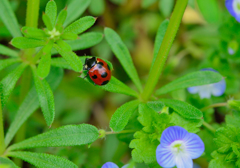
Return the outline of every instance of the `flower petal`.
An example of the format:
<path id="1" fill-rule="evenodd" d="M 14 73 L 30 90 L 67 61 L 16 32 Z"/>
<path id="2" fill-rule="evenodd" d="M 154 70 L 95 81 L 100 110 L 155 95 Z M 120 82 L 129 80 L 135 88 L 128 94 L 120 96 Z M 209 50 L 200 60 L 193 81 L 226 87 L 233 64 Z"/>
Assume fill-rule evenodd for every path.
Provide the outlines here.
<path id="1" fill-rule="evenodd" d="M 198 92 L 199 91 L 199 87 L 197 86 L 193 86 L 195 87 L 191 87 L 187 88 L 188 92 L 192 94 L 194 94 Z"/>
<path id="2" fill-rule="evenodd" d="M 187 133 L 189 134 L 185 137 L 183 141 L 185 142 L 186 147 L 186 151 L 192 159 L 195 159 L 201 156 L 205 149 L 204 144 L 200 137 L 197 135 L 193 133 Z"/>
<path id="3" fill-rule="evenodd" d="M 193 168 L 193 162 L 191 158 L 188 154 L 182 154 L 177 156 L 175 162 L 176 160 L 176 164 L 177 168 Z"/>
<path id="4" fill-rule="evenodd" d="M 213 84 L 212 94 L 215 96 L 221 96 L 223 93 L 224 95 L 224 93 L 226 89 L 226 84 L 225 80 L 223 80 L 217 83 Z"/>
<path id="5" fill-rule="evenodd" d="M 210 84 L 206 85 L 198 86 L 200 87 L 199 90 L 199 95 L 201 99 L 206 98 L 210 98 L 211 96 L 212 88 L 212 84 Z"/>
<path id="6" fill-rule="evenodd" d="M 158 145 L 156 152 L 156 156 L 158 164 L 163 167 L 171 167 L 175 166 L 176 162 L 175 164 L 175 159 L 173 154 L 172 154 L 171 150 L 167 145 L 167 147 L 162 145 L 161 143 L 160 145 Z"/>
<path id="7" fill-rule="evenodd" d="M 233 7 L 233 1 L 235 0 L 226 0 L 225 3 L 225 5 L 227 9 L 230 13 L 231 15 L 235 17 L 236 15 L 236 14 Z"/>
<path id="8" fill-rule="evenodd" d="M 115 163 L 111 162 L 107 162 L 100 168 L 119 168 Z"/>
<path id="9" fill-rule="evenodd" d="M 161 136 L 161 137 L 160 141 L 163 146 L 167 146 L 171 144 L 173 141 L 177 140 L 181 140 L 188 134 L 187 130 L 186 130 L 183 128 L 179 126 L 171 126 L 164 130 Z"/>

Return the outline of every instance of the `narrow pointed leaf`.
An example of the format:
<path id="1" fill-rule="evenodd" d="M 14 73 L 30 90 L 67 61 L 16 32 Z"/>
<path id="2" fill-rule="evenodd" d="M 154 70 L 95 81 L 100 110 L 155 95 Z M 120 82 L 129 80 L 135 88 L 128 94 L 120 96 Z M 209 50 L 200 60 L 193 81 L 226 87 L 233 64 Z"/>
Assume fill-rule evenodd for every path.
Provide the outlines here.
<path id="1" fill-rule="evenodd" d="M 39 108 L 40 105 L 39 104 L 38 97 L 35 86 L 32 86 L 32 87 L 27 94 L 19 108 L 17 112 L 13 121 L 12 121 L 10 126 L 6 134 L 5 139 L 5 143 L 7 147 L 15 135 L 16 133 L 22 125 L 33 113 L 35 111 Z M 63 76 L 63 70 L 59 68 L 54 68 L 53 66 L 50 73 L 46 79 L 53 91 L 54 90 L 55 90 L 62 80 Z"/>
<path id="2" fill-rule="evenodd" d="M 60 57 L 55 57 L 57 58 L 52 58 L 51 61 L 51 66 L 58 67 L 66 69 L 73 70 L 73 68 L 67 63 L 65 59 Z"/>
<path id="3" fill-rule="evenodd" d="M 67 11 L 68 13 L 67 18 L 64 24 L 64 26 L 66 26 L 70 24 L 72 22 L 80 17 L 84 12 L 90 4 L 91 0 L 72 0 L 70 4 L 68 6 Z"/>
<path id="4" fill-rule="evenodd" d="M 74 53 L 70 51 L 67 51 L 63 50 L 63 47 L 55 44 L 53 46 L 58 52 L 66 61 L 73 69 L 74 71 L 79 72 L 82 70 L 83 66 L 81 61 L 78 56 Z"/>
<path id="5" fill-rule="evenodd" d="M 0 0 L 0 17 L 2 21 L 12 35 L 14 37 L 18 37 L 22 36 L 19 25 L 17 21 L 16 17 L 12 9 L 8 0 Z"/>
<path id="6" fill-rule="evenodd" d="M 176 1 L 173 0 L 160 0 L 159 4 L 159 8 L 161 12 L 165 17 L 169 17 L 170 16 L 174 6 L 174 2 Z"/>
<path id="7" fill-rule="evenodd" d="M 71 125 L 63 126 L 61 127 L 47 132 L 36 136 L 15 144 L 9 147 L 9 150 L 26 149 L 44 147 L 53 147 L 68 146 L 72 146 L 89 144 L 97 140 L 99 135 L 98 130 L 96 127 L 88 124 L 83 124 L 79 125 Z"/>
<path id="8" fill-rule="evenodd" d="M 89 11 L 92 15 L 97 16 L 102 15 L 104 13 L 105 7 L 105 1 L 103 0 L 96 0 L 94 1 L 92 0 L 89 7 Z"/>
<path id="9" fill-rule="evenodd" d="M 158 0 L 143 0 L 141 1 L 141 5 L 143 8 L 147 8 L 157 1 Z"/>
<path id="10" fill-rule="evenodd" d="M 39 77 L 43 79 L 49 74 L 51 66 L 51 51 L 53 43 L 51 42 L 49 42 L 43 49 L 43 54 L 39 63 L 37 71 Z"/>
<path id="11" fill-rule="evenodd" d="M 4 106 L 8 99 L 17 82 L 27 65 L 24 63 L 23 63 L 20 65 L 10 73 L 4 78 L 2 79 L 1 83 L 3 87 L 3 91 L 2 104 Z"/>
<path id="12" fill-rule="evenodd" d="M 79 38 L 75 40 L 70 40 L 65 42 L 68 43 L 71 47 L 73 51 L 79 50 L 83 50 L 91 47 L 94 46 L 102 41 L 103 37 L 103 34 L 102 33 L 94 32 L 87 32 L 89 33 L 85 33 L 79 36 Z M 52 54 L 56 54 L 58 52 L 54 50 L 53 49 Z"/>
<path id="13" fill-rule="evenodd" d="M 57 6 L 54 0 L 51 0 L 47 3 L 45 11 L 46 15 L 48 15 L 49 18 L 51 22 L 53 28 L 55 25 L 57 14 Z"/>
<path id="14" fill-rule="evenodd" d="M 76 33 L 74 34 L 79 34 L 90 28 L 95 22 L 96 20 L 94 17 L 90 16 L 86 16 L 82 18 L 81 18 L 73 23 L 67 27 L 66 27 L 64 31 L 67 32 Z"/>
<path id="15" fill-rule="evenodd" d="M 35 39 L 45 39 L 50 36 L 48 35 L 41 29 L 30 27 L 23 27 L 21 30 L 25 37 L 27 37 Z"/>
<path id="16" fill-rule="evenodd" d="M 126 103 L 117 109 L 113 115 L 110 121 L 110 127 L 113 131 L 118 132 L 123 130 L 127 124 L 134 111 L 137 109 L 140 102 L 137 100 L 133 100 L 135 101 L 131 101 L 127 103 Z"/>
<path id="17" fill-rule="evenodd" d="M 15 38 L 11 41 L 11 42 L 14 47 L 21 49 L 35 48 L 38 47 L 43 46 L 47 43 L 46 42 L 42 40 L 32 39 L 24 37 L 17 37 Z"/>
<path id="18" fill-rule="evenodd" d="M 130 54 L 129 51 L 126 46 L 122 41 L 118 34 L 113 30 L 109 28 L 105 28 L 104 33 L 106 37 L 106 39 L 112 50 L 120 62 L 126 72 L 138 89 L 139 90 L 141 91 L 142 89 L 141 83 L 136 70 L 135 68 Z"/>
<path id="19" fill-rule="evenodd" d="M 5 68 L 16 63 L 20 62 L 22 60 L 18 59 L 12 58 L 14 59 L 6 59 L 0 60 L 0 71 Z"/>
<path id="20" fill-rule="evenodd" d="M 3 165 L 6 165 L 6 168 L 20 168 L 16 165 L 15 164 L 15 163 L 9 159 L 5 157 L 0 157 L 0 168 L 2 164 Z"/>
<path id="21" fill-rule="evenodd" d="M 0 44 L 0 54 L 7 56 L 14 57 L 18 57 L 18 52 L 9 48 L 5 46 Z"/>
<path id="22" fill-rule="evenodd" d="M 200 110 L 193 106 L 185 102 L 179 100 L 167 99 L 158 99 L 161 101 L 167 106 L 171 108 L 180 115 L 185 118 L 190 119 L 201 119 L 203 116 L 203 114 Z"/>
<path id="23" fill-rule="evenodd" d="M 62 34 L 61 37 L 62 39 L 67 40 L 72 40 L 70 41 L 75 40 L 78 38 L 78 35 L 73 33 L 66 32 Z"/>
<path id="24" fill-rule="evenodd" d="M 157 57 L 157 55 L 163 40 L 165 34 L 169 23 L 169 20 L 166 20 L 162 22 L 158 29 L 157 34 L 155 39 L 154 48 L 154 53 L 153 60 L 151 66 L 151 70 L 152 68 L 154 63 Z"/>
<path id="25" fill-rule="evenodd" d="M 34 77 L 34 81 L 36 89 L 38 95 L 38 99 L 42 110 L 43 112 L 44 117 L 48 126 L 50 126 L 52 123 L 54 119 L 55 113 L 54 97 L 51 89 L 49 85 L 46 80 L 40 80 L 39 76 L 38 78 L 36 67 L 33 67 L 32 65 L 33 75 Z"/>
<path id="26" fill-rule="evenodd" d="M 23 152 L 9 152 L 8 156 L 9 156 L 13 157 L 18 158 L 27 162 L 37 167 L 42 167 L 42 168 L 46 167 L 50 168 L 77 168 L 79 167 L 72 162 L 68 160 L 61 157 L 48 154 L 44 153 Z"/>
<path id="27" fill-rule="evenodd" d="M 53 30 L 53 26 L 49 17 L 49 16 L 44 13 L 43 12 L 42 19 L 45 25 L 49 31 Z"/>
<path id="28" fill-rule="evenodd" d="M 156 91 L 156 95 L 159 95 L 167 93 L 175 90 L 182 89 L 194 86 L 206 85 L 209 84 L 216 83 L 222 80 L 223 78 L 220 74 L 212 71 L 198 71 L 186 75 L 175 80 L 162 87 Z"/>
<path id="29" fill-rule="evenodd" d="M 56 25 L 58 26 L 56 27 L 62 27 L 66 19 L 67 15 L 67 11 L 68 10 L 65 9 L 61 10 L 61 11 L 58 16 Z"/>

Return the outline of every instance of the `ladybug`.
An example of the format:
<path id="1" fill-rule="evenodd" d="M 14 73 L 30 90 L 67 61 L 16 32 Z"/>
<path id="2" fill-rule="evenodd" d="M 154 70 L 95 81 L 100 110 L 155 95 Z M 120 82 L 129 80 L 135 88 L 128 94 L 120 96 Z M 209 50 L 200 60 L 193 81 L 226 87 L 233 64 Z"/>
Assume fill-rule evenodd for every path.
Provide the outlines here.
<path id="1" fill-rule="evenodd" d="M 109 66 L 106 62 L 99 58 L 93 57 L 89 58 L 86 58 L 85 60 L 85 64 L 83 66 L 83 70 L 87 70 L 88 72 L 88 73 L 84 78 L 88 76 L 89 75 L 91 79 L 95 84 L 96 85 L 105 85 L 110 81 L 111 77 L 111 71 Z"/>

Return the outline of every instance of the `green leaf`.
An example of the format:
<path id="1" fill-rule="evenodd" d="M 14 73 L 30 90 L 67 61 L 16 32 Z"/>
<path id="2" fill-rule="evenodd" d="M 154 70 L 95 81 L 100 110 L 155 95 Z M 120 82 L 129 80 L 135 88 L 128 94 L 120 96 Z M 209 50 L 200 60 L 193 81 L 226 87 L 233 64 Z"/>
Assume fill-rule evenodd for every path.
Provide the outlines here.
<path id="1" fill-rule="evenodd" d="M 4 106 L 8 99 L 10 95 L 22 73 L 26 67 L 27 65 L 24 63 L 22 63 L 4 78 L 3 78 L 1 82 L 3 89 L 2 106 Z"/>
<path id="2" fill-rule="evenodd" d="M 157 57 L 157 55 L 159 51 L 161 45 L 165 34 L 169 23 L 169 20 L 164 20 L 160 25 L 158 29 L 157 34 L 155 39 L 154 48 L 154 53 L 153 60 L 151 66 L 151 70 L 152 68 L 154 63 Z"/>
<path id="3" fill-rule="evenodd" d="M 59 30 L 59 27 L 62 27 L 67 17 L 67 11 L 65 7 L 63 10 L 62 9 L 60 13 L 59 13 L 56 25 L 58 27 L 57 30 Z"/>
<path id="4" fill-rule="evenodd" d="M 54 0 L 51 0 L 47 3 L 45 11 L 46 15 L 48 15 L 49 18 L 51 22 L 53 28 L 54 26 L 56 21 L 57 13 L 57 6 Z"/>
<path id="5" fill-rule="evenodd" d="M 68 160 L 61 157 L 48 154 L 42 153 L 24 152 L 9 152 L 8 155 L 9 156 L 13 157 L 18 158 L 27 162 L 37 167 L 48 168 L 77 168 L 79 167 L 72 162 Z"/>
<path id="6" fill-rule="evenodd" d="M 137 108 L 140 102 L 137 100 L 133 100 L 135 101 L 131 101 L 127 103 L 126 103 L 117 109 L 113 115 L 110 121 L 110 127 L 113 131 L 118 132 L 123 130 L 127 124 L 130 118 L 133 113 Z"/>
<path id="7" fill-rule="evenodd" d="M 39 108 L 39 104 L 38 97 L 35 86 L 32 86 L 32 87 L 24 99 L 17 112 L 13 121 L 12 121 L 7 133 L 6 132 L 5 141 L 6 146 L 8 146 L 11 141 L 16 133 L 22 125 L 33 113 L 35 111 Z M 49 84 L 51 86 L 52 90 L 55 90 L 62 80 L 63 76 L 63 70 L 59 68 L 53 68 L 55 67 L 51 68 L 51 71 L 46 80 Z"/>
<path id="8" fill-rule="evenodd" d="M 0 54 L 12 57 L 18 57 L 18 52 L 9 48 L 5 46 L 0 44 Z"/>
<path id="9" fill-rule="evenodd" d="M 181 127 L 186 129 L 187 131 L 192 133 L 196 133 L 200 131 L 200 128 L 198 127 L 201 127 L 203 122 L 203 119 L 188 119 L 184 118 L 178 114 L 174 112 L 174 113 L 171 114 L 171 123 L 174 123 L 174 125 L 181 126 Z"/>
<path id="10" fill-rule="evenodd" d="M 232 109 L 237 110 L 240 114 L 240 100 L 228 100 L 228 102 L 227 102 L 229 107 Z"/>
<path id="11" fill-rule="evenodd" d="M 87 124 L 83 124 L 79 125 L 71 125 L 63 126 L 61 127 L 47 132 L 36 136 L 25 140 L 21 142 L 14 144 L 8 148 L 10 149 L 8 150 L 26 149 L 44 147 L 53 147 L 68 146 L 72 146 L 90 144 L 98 139 L 99 133 L 98 134 L 98 129 L 94 126 Z"/>
<path id="12" fill-rule="evenodd" d="M 161 101 L 167 106 L 171 108 L 176 112 L 183 117 L 187 119 L 201 119 L 203 116 L 202 112 L 200 110 L 193 106 L 185 102 L 179 100 L 167 99 L 158 99 Z"/>
<path id="13" fill-rule="evenodd" d="M 23 27 L 21 30 L 25 37 L 27 37 L 35 39 L 45 39 L 50 36 L 48 35 L 41 29 L 30 27 Z"/>
<path id="14" fill-rule="evenodd" d="M 139 131 L 135 133 L 134 136 L 135 139 L 131 141 L 130 145 L 129 146 L 130 148 L 134 148 L 132 151 L 132 157 L 135 162 L 141 163 L 143 162 L 147 164 L 154 163 L 152 162 L 156 161 L 156 150 L 157 146 L 161 143 L 157 140 L 152 140 L 147 133 L 146 133 L 142 131 Z"/>
<path id="15" fill-rule="evenodd" d="M 32 66 L 31 66 L 33 74 L 34 80 L 35 85 L 38 96 L 38 98 L 43 114 L 45 119 L 48 126 L 52 126 L 51 125 L 54 119 L 55 113 L 54 97 L 51 89 L 49 85 L 45 79 L 44 80 L 40 80 L 37 73 L 36 67 Z"/>
<path id="16" fill-rule="evenodd" d="M 95 22 L 96 20 L 94 17 L 90 16 L 86 16 L 82 18 L 81 18 L 73 23 L 67 27 L 65 28 L 64 32 L 69 32 L 77 34 L 79 34 L 90 28 Z"/>
<path id="17" fill-rule="evenodd" d="M 163 102 L 159 101 L 149 101 L 151 102 L 147 102 L 147 106 L 151 108 L 155 111 L 157 112 L 161 112 L 161 111 L 164 107 L 165 106 Z"/>
<path id="18" fill-rule="evenodd" d="M 221 13 L 220 9 L 218 5 L 218 1 L 216 0 L 197 0 L 197 3 L 200 10 L 205 20 L 210 23 L 219 23 L 221 17 Z"/>
<path id="19" fill-rule="evenodd" d="M 13 58 L 11 59 L 6 59 L 0 60 L 0 71 L 5 68 L 16 63 L 20 62 L 22 60 L 14 58 Z"/>
<path id="20" fill-rule="evenodd" d="M 237 111 L 233 110 L 232 113 L 232 115 L 226 115 L 225 119 L 226 123 L 226 124 L 230 124 L 235 126 L 236 127 L 240 127 L 240 111 Z"/>
<path id="21" fill-rule="evenodd" d="M 67 40 L 72 40 L 70 41 L 75 40 L 78 38 L 78 35 L 73 33 L 66 32 L 62 34 L 61 37 L 62 39 Z"/>
<path id="22" fill-rule="evenodd" d="M 175 90 L 182 89 L 194 86 L 206 85 L 209 84 L 216 83 L 222 80 L 223 78 L 220 74 L 215 72 L 209 71 L 198 71 L 186 75 L 175 80 L 162 87 L 156 91 L 156 95 L 159 95 L 167 93 Z"/>
<path id="23" fill-rule="evenodd" d="M 165 17 L 169 17 L 170 16 L 174 6 L 174 2 L 176 1 L 172 0 L 160 0 L 159 7 L 160 10 Z"/>
<path id="24" fill-rule="evenodd" d="M 85 33 L 79 36 L 79 38 L 75 40 L 70 40 L 65 42 L 68 43 L 71 47 L 73 51 L 79 50 L 83 50 L 91 47 L 94 46 L 102 41 L 103 37 L 103 34 L 102 33 L 94 32 L 87 32 L 89 33 Z M 58 52 L 52 51 L 52 54 L 56 54 Z"/>
<path id="25" fill-rule="evenodd" d="M 52 58 L 51 61 L 51 65 L 55 67 L 58 67 L 66 69 L 73 70 L 73 68 L 65 61 L 66 60 L 60 57 L 55 57 L 57 58 Z"/>
<path id="26" fill-rule="evenodd" d="M 209 168 L 235 168 L 237 167 L 233 164 L 235 163 L 229 162 L 227 162 L 223 159 L 227 156 L 226 155 L 220 154 L 216 151 L 215 150 L 212 154 L 212 156 L 214 159 L 213 158 L 209 164 Z"/>
<path id="27" fill-rule="evenodd" d="M 16 165 L 15 164 L 15 163 L 9 159 L 4 157 L 0 157 L 0 166 L 3 165 L 7 165 L 7 168 L 20 168 Z"/>
<path id="28" fill-rule="evenodd" d="M 91 0 L 72 0 L 70 4 L 68 6 L 67 11 L 68 13 L 67 18 L 64 24 L 64 26 L 67 26 L 68 25 L 75 20 L 81 16 L 90 4 Z"/>
<path id="29" fill-rule="evenodd" d="M 141 1 L 141 5 L 143 8 L 147 8 L 157 1 L 158 0 L 143 0 Z"/>
<path id="30" fill-rule="evenodd" d="M 15 15 L 8 0 L 1 0 L 0 3 L 0 17 L 2 21 L 5 25 L 9 31 L 12 35 L 13 37 L 17 37 L 22 36 L 19 25 L 18 23 Z"/>
<path id="31" fill-rule="evenodd" d="M 109 28 L 105 28 L 104 31 L 104 33 L 106 37 L 106 39 L 112 50 L 122 65 L 124 69 L 128 75 L 132 80 L 140 92 L 142 89 L 141 83 L 136 70 L 135 68 L 130 54 L 129 51 L 126 46 L 122 41 L 118 34 L 113 30 Z"/>
<path id="32" fill-rule="evenodd" d="M 74 71 L 79 72 L 82 70 L 83 66 L 81 61 L 77 55 L 73 52 L 69 51 L 66 51 L 62 48 L 68 48 L 68 47 L 72 48 L 69 45 L 64 42 L 64 43 L 61 44 L 65 44 L 60 46 L 55 44 L 53 46 L 58 52 L 66 61 L 73 69 Z M 60 44 L 59 42 L 58 44 Z"/>
<path id="33" fill-rule="evenodd" d="M 17 48 L 22 49 L 34 48 L 46 45 L 46 42 L 41 40 L 27 38 L 25 37 L 18 37 L 14 38 L 11 42 L 12 45 Z"/>
<path id="34" fill-rule="evenodd" d="M 89 11 L 92 15 L 97 16 L 102 15 L 104 13 L 105 7 L 105 1 L 103 0 L 96 0 L 94 1 L 92 0 L 89 7 Z"/>
<path id="35" fill-rule="evenodd" d="M 54 27 L 53 26 L 49 17 L 49 16 L 44 13 L 42 15 L 42 19 L 44 23 L 44 24 L 47 28 L 49 31 L 53 30 Z"/>
<path id="36" fill-rule="evenodd" d="M 51 51 L 53 44 L 54 43 L 50 41 L 42 50 L 42 54 L 43 53 L 40 61 L 38 67 L 37 72 L 39 77 L 43 79 L 49 74 L 51 66 Z"/>

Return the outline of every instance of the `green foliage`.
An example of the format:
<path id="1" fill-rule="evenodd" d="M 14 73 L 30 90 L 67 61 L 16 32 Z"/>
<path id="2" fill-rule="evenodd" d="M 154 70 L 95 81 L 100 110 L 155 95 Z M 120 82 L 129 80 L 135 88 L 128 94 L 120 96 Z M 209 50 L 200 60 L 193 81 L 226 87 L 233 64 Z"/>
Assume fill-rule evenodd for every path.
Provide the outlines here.
<path id="1" fill-rule="evenodd" d="M 214 0 L 197 0 L 197 3 L 200 10 L 205 20 L 210 23 L 218 23 L 220 20 L 220 10 L 218 6 L 218 1 Z"/>
<path id="2" fill-rule="evenodd" d="M 63 126 L 61 127 L 47 132 L 36 136 L 25 140 L 21 142 L 14 144 L 8 148 L 10 149 L 8 150 L 27 149 L 31 148 L 48 147 L 72 146 L 90 144 L 96 140 L 98 139 L 99 134 L 97 128 L 91 125 L 86 124 L 82 124 L 80 125 L 71 125 Z"/>
<path id="3" fill-rule="evenodd" d="M 233 109 L 238 111 L 239 113 L 240 109 L 240 100 L 229 100 L 228 102 L 228 106 Z"/>
<path id="4" fill-rule="evenodd" d="M 194 72 L 186 75 L 175 80 L 162 87 L 156 91 L 156 95 L 159 95 L 167 93 L 175 90 L 188 88 L 188 87 L 204 85 L 214 83 L 216 83 L 222 80 L 223 78 L 220 74 L 212 71 L 197 71 L 199 72 Z"/>
<path id="5" fill-rule="evenodd" d="M 144 8 L 146 8 L 150 6 L 158 0 L 142 0 L 141 2 L 141 6 Z"/>
<path id="6" fill-rule="evenodd" d="M 160 0 L 159 7 L 160 10 L 165 17 L 169 17 L 173 9 L 174 5 L 174 0 Z"/>
<path id="7" fill-rule="evenodd" d="M 0 71 L 7 67 L 16 63 L 20 62 L 20 59 L 14 58 L 10 58 L 12 59 L 8 59 L 0 60 Z"/>
<path id="8" fill-rule="evenodd" d="M 133 62 L 131 58 L 131 56 L 126 46 L 122 41 L 118 34 L 113 30 L 109 28 L 105 28 L 104 31 L 104 33 L 106 37 L 106 39 L 112 50 L 120 62 L 126 72 L 132 80 L 140 92 L 142 89 L 141 83 L 136 70 L 133 64 Z"/>
<path id="9" fill-rule="evenodd" d="M 127 124 L 131 116 L 137 108 L 140 102 L 137 100 L 133 101 L 131 101 L 127 103 L 126 103 L 117 109 L 113 115 L 110 121 L 110 127 L 113 131 L 117 132 L 122 131 Z"/>
<path id="10" fill-rule="evenodd" d="M 83 14 L 83 13 L 87 8 L 90 4 L 91 0 L 72 0 L 72 1 L 69 5 L 67 9 L 68 13 L 66 20 L 66 23 L 65 21 L 64 26 L 67 26 L 68 25 L 76 19 Z"/>
<path id="11" fill-rule="evenodd" d="M 17 48 L 21 49 L 34 48 L 46 45 L 46 42 L 42 40 L 32 39 L 24 37 L 18 37 L 14 38 L 11 42 L 12 45 Z"/>
<path id="12" fill-rule="evenodd" d="M 42 167 L 42 168 L 46 167 L 57 168 L 77 168 L 78 166 L 66 159 L 56 156 L 48 154 L 42 153 L 24 152 L 9 152 L 8 155 L 9 156 L 18 158 L 23 160 L 37 167 Z"/>
<path id="13" fill-rule="evenodd" d="M 50 19 L 52 26 L 54 26 L 56 21 L 57 13 L 57 6 L 55 2 L 55 1 L 52 0 L 48 2 L 46 6 L 45 12 L 46 14 Z"/>
<path id="14" fill-rule="evenodd" d="M 34 79 L 36 90 L 38 95 L 38 99 L 42 110 L 43 112 L 44 117 L 48 126 L 51 126 L 52 122 L 54 121 L 55 111 L 54 97 L 51 89 L 49 85 L 45 79 L 41 80 L 38 76 L 36 68 L 37 67 L 31 66 Z"/>
<path id="15" fill-rule="evenodd" d="M 18 52 L 14 50 L 10 49 L 9 48 L 5 46 L 0 44 L 0 54 L 12 57 L 18 57 Z"/>
<path id="16" fill-rule="evenodd" d="M 48 35 L 41 29 L 39 29 L 31 27 L 22 27 L 22 28 L 21 30 L 24 36 L 30 38 L 38 39 L 43 40 L 47 38 L 48 37 L 50 36 Z"/>
<path id="17" fill-rule="evenodd" d="M 35 111 L 39 108 L 40 104 L 39 105 L 38 97 L 35 86 L 32 86 L 32 87 L 27 94 L 25 98 L 19 108 L 16 114 L 14 119 L 11 124 L 6 134 L 5 139 L 5 144 L 8 145 L 11 141 L 16 133 L 22 125 L 33 113 Z M 62 80 L 63 76 L 63 70 L 59 68 L 52 68 L 50 73 L 46 80 L 49 84 L 53 91 L 55 90 Z"/>
<path id="18" fill-rule="evenodd" d="M 2 79 L 0 83 L 2 84 L 3 91 L 2 94 L 3 94 L 2 97 L 2 106 L 4 106 L 8 99 L 17 82 L 27 65 L 24 63 L 21 64 L 14 70 L 6 76 L 6 77 Z"/>
<path id="19" fill-rule="evenodd" d="M 169 99 L 160 99 L 160 101 L 161 101 L 167 106 L 171 108 L 176 112 L 183 117 L 187 119 L 201 119 L 203 116 L 202 112 L 193 106 L 185 102 L 177 100 Z"/>
<path id="20" fill-rule="evenodd" d="M 81 18 L 73 23 L 67 27 L 66 27 L 64 31 L 67 32 L 76 33 L 74 34 L 79 34 L 83 32 L 89 28 L 94 24 L 96 20 L 95 18 L 90 16 L 86 16 L 86 17 Z"/>
<path id="21" fill-rule="evenodd" d="M 105 1 L 103 0 L 94 0 L 96 1 L 91 1 L 89 8 L 89 12 L 95 16 L 97 16 L 102 15 L 105 9 Z"/>
<path id="22" fill-rule="evenodd" d="M 12 9 L 8 0 L 1 0 L 0 3 L 0 17 L 3 22 L 13 37 L 17 37 L 21 36 L 21 34 L 20 30 L 19 25 Z"/>
<path id="23" fill-rule="evenodd" d="M 0 167 L 3 165 L 7 167 L 5 168 L 17 168 L 19 167 L 15 165 L 14 162 L 13 162 L 9 159 L 4 157 L 0 157 Z"/>
<path id="24" fill-rule="evenodd" d="M 157 32 L 154 44 L 154 53 L 153 60 L 151 66 L 151 70 L 156 59 L 161 45 L 165 34 L 169 23 L 169 20 L 166 20 L 162 22 L 159 27 Z"/>
<path id="25" fill-rule="evenodd" d="M 52 31 L 53 29 L 54 28 L 50 18 L 49 17 L 49 16 L 44 13 L 43 12 L 42 19 L 45 25 L 49 31 Z"/>

